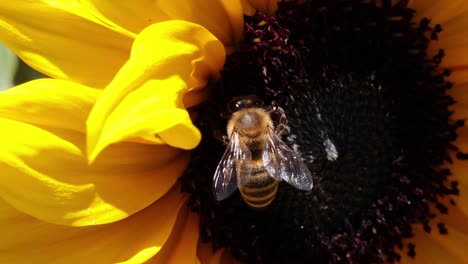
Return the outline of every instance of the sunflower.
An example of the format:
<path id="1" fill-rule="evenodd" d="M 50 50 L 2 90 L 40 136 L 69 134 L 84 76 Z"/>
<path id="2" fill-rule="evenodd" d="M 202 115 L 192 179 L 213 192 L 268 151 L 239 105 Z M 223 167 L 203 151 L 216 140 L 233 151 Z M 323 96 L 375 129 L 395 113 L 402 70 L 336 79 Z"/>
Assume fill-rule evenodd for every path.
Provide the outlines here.
<path id="1" fill-rule="evenodd" d="M 460 176 L 465 169 L 464 85 L 467 81 L 464 32 L 468 21 L 468 4 L 464 1 L 391 1 L 387 0 L 301 1 L 125 1 L 20 0 L 0 5 L 0 39 L 28 64 L 51 78 L 32 81 L 0 93 L 1 150 L 1 232 L 4 238 L 0 247 L 1 263 L 117 263 L 227 263 L 237 261 L 252 263 L 369 262 L 400 261 L 466 263 L 462 245 L 467 241 L 467 202 L 463 200 L 465 182 Z M 297 190 L 286 184 L 281 184 L 274 203 L 263 211 L 249 209 L 237 193 L 222 202 L 214 201 L 211 191 L 212 176 L 225 148 L 218 135 L 225 132 L 224 108 L 233 97 L 244 94 L 256 94 L 268 104 L 279 104 L 287 113 L 289 124 L 283 140 L 299 152 L 314 175 L 315 186 L 310 193 Z"/>

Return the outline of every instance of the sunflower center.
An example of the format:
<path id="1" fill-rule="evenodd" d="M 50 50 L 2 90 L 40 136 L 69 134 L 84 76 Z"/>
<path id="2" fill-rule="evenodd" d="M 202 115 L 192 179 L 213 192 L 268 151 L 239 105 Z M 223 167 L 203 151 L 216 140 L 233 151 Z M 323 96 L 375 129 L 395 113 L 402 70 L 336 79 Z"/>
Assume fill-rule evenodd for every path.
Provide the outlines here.
<path id="1" fill-rule="evenodd" d="M 258 12 L 254 17 L 245 17 L 245 41 L 238 51 L 227 58 L 222 80 L 213 91 L 213 98 L 198 109 L 200 118 L 198 125 L 204 136 L 201 145 L 195 150 L 190 169 L 183 178 L 184 190 L 192 193 L 190 205 L 201 214 L 201 238 L 213 243 L 214 248 L 227 247 L 238 260 L 250 263 L 323 263 L 353 262 L 364 263 L 398 259 L 393 246 L 400 245 L 402 238 L 411 236 L 411 224 L 418 222 L 428 225 L 435 212 L 431 212 L 430 203 L 435 204 L 443 214 L 448 209 L 437 200 L 439 196 L 457 194 L 457 183 L 448 181 L 450 170 L 440 167 L 450 159 L 449 152 L 459 150 L 451 144 L 456 137 L 456 130 L 464 122 L 452 120 L 448 108 L 454 101 L 445 91 L 452 86 L 445 79 L 449 72 L 437 68 L 443 57 L 443 50 L 434 56 L 427 55 L 427 47 L 442 29 L 438 25 L 431 27 L 428 18 L 413 25 L 413 11 L 407 7 L 406 1 L 286 1 L 280 2 L 277 14 L 270 18 Z M 246 206 L 237 192 L 225 201 L 215 202 L 212 195 L 212 176 L 226 147 L 217 138 L 224 133 L 227 120 L 222 115 L 230 98 L 245 94 L 255 94 L 263 99 L 267 105 L 273 103 L 281 105 L 287 114 L 288 126 L 283 140 L 299 153 L 314 175 L 314 189 L 310 192 L 301 191 L 281 182 L 275 201 L 263 211 L 253 210 Z M 413 256 L 415 249 L 412 244 L 408 250 Z M 444 232 L 444 224 L 439 224 L 440 232 Z"/>

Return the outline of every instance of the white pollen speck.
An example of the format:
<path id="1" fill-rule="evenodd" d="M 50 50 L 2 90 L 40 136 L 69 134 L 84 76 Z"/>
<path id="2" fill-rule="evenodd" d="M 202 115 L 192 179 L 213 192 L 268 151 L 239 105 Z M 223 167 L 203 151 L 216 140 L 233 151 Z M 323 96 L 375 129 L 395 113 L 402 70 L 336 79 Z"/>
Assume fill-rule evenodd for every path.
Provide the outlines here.
<path id="1" fill-rule="evenodd" d="M 327 159 L 331 161 L 335 161 L 338 157 L 338 153 L 336 147 L 333 143 L 328 137 L 323 143 L 325 148 L 325 150 L 327 154 Z"/>
<path id="2" fill-rule="evenodd" d="M 322 117 L 318 107 L 316 107 L 316 112 L 317 112 L 316 116 L 319 121 L 323 120 L 322 119 Z"/>
<path id="3" fill-rule="evenodd" d="M 290 142 L 295 142 L 297 138 L 297 136 L 293 134 L 289 134 L 287 137 L 287 141 Z"/>
<path id="4" fill-rule="evenodd" d="M 293 150 L 297 153 L 299 153 L 299 145 L 295 144 L 294 144 L 291 146 Z"/>

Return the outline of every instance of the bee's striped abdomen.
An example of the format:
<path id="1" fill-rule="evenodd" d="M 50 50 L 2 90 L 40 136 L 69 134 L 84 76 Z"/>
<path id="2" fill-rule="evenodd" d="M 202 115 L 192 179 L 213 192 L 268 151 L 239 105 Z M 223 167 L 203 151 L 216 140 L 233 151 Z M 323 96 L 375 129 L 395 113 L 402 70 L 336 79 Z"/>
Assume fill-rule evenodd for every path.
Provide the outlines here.
<path id="1" fill-rule="evenodd" d="M 274 200 L 278 187 L 278 182 L 270 176 L 263 165 L 260 162 L 258 167 L 251 168 L 249 179 L 247 183 L 239 186 L 240 192 L 246 203 L 250 206 L 254 208 L 263 208 L 267 206 Z"/>

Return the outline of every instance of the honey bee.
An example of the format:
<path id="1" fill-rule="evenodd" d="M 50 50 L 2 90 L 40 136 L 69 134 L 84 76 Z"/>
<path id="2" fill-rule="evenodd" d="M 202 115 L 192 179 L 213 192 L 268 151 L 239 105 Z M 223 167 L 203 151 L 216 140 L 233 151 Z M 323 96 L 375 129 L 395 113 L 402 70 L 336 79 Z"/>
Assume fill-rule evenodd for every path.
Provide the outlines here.
<path id="1" fill-rule="evenodd" d="M 282 141 L 279 135 L 286 126 L 286 117 L 284 111 L 278 106 L 264 108 L 262 103 L 256 96 L 241 96 L 233 99 L 230 109 L 233 113 L 227 124 L 227 134 L 229 141 L 227 148 L 218 165 L 214 175 L 213 184 L 213 194 L 218 201 L 228 198 L 238 187 L 244 200 L 248 206 L 259 209 L 264 208 L 272 203 L 278 190 L 278 183 L 283 180 L 300 190 L 311 190 L 313 186 L 313 181 L 311 173 L 298 154 Z M 273 121 L 272 116 L 280 117 L 276 125 Z"/>

